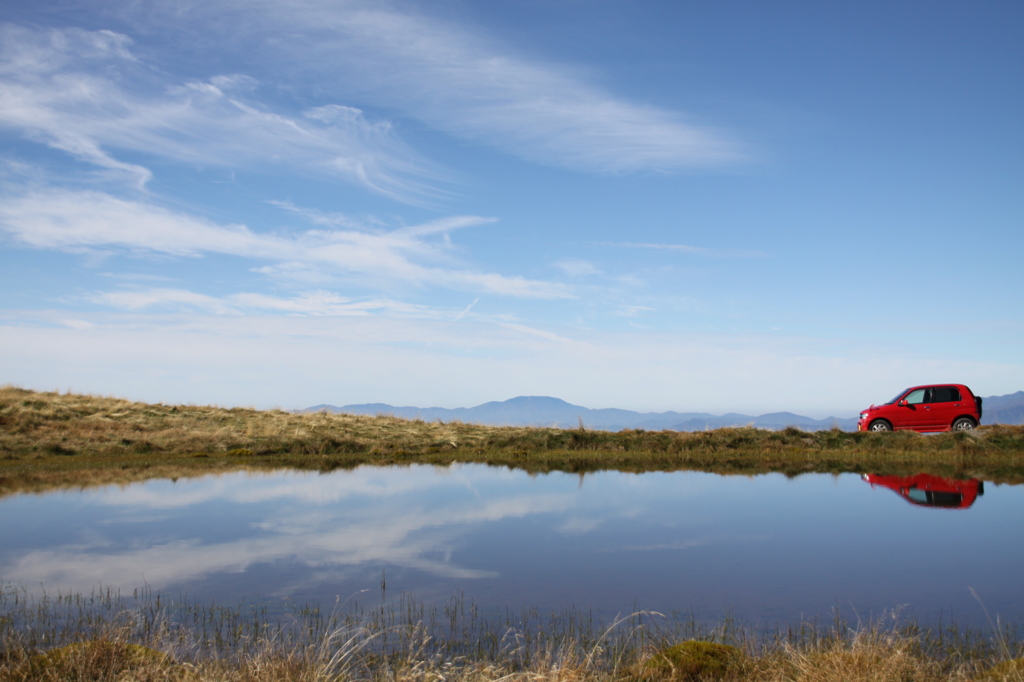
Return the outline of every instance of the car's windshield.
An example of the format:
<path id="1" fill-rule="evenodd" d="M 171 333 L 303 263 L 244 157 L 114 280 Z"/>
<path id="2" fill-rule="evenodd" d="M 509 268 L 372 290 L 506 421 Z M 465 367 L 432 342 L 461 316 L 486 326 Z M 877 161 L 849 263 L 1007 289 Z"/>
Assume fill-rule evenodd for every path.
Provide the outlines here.
<path id="1" fill-rule="evenodd" d="M 906 393 L 907 389 L 903 389 L 905 390 L 900 391 L 894 398 L 889 401 L 886 402 L 885 405 L 890 405 L 894 403 L 901 397 Z"/>

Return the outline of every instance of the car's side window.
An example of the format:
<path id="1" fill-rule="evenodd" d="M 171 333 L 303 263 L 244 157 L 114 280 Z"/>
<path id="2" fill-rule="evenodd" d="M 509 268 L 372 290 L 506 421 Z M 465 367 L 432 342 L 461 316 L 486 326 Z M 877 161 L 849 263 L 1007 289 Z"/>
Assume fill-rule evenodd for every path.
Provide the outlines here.
<path id="1" fill-rule="evenodd" d="M 907 403 L 912 405 L 919 404 L 925 402 L 925 397 L 926 389 L 917 389 L 908 394 L 905 399 Z"/>
<path id="2" fill-rule="evenodd" d="M 961 396 L 959 391 L 957 388 L 949 386 L 943 386 L 941 387 L 936 387 L 932 389 L 932 396 L 930 402 L 938 403 L 943 402 L 956 402 L 961 400 Z"/>

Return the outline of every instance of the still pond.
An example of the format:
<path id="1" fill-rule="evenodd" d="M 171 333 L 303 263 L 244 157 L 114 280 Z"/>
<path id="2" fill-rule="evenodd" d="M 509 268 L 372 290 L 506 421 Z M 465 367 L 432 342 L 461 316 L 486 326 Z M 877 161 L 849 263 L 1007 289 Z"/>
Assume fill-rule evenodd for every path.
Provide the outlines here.
<path id="1" fill-rule="evenodd" d="M 829 620 L 837 608 L 847 619 L 866 620 L 894 611 L 921 621 L 984 625 L 990 616 L 1008 622 L 1024 623 L 1024 487 L 938 479 L 813 475 L 723 476 L 696 472 L 563 474 L 536 475 L 479 465 L 366 468 L 324 474 L 291 472 L 232 474 L 39 494 L 20 494 L 0 499 L 0 582 L 38 594 L 112 587 L 126 594 L 144 585 L 159 594 L 227 604 L 256 599 L 279 603 L 381 602 L 405 594 L 425 603 L 440 603 L 456 594 L 484 609 L 583 609 L 605 618 L 643 608 L 713 620 L 728 615 L 756 625 Z"/>

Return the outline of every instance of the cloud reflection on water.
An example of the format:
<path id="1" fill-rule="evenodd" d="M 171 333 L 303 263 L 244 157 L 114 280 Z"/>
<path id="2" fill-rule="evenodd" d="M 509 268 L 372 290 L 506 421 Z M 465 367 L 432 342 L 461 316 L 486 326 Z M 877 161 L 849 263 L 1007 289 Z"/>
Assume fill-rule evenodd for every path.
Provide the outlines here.
<path id="1" fill-rule="evenodd" d="M 4 562 L 0 571 L 5 580 L 17 583 L 86 591 L 97 585 L 134 586 L 145 582 L 156 589 L 193 582 L 218 574 L 242 573 L 259 563 L 288 562 L 298 583 L 309 569 L 344 574 L 348 568 L 368 564 L 384 564 L 422 571 L 442 578 L 473 579 L 498 577 L 497 572 L 464 566 L 453 560 L 462 535 L 480 526 L 504 520 L 566 510 L 572 503 L 571 493 L 522 493 L 507 485 L 502 496 L 484 495 L 456 470 L 425 477 L 422 470 L 384 470 L 367 468 L 328 476 L 307 474 L 249 475 L 232 474 L 170 484 L 166 481 L 91 491 L 82 495 L 90 505 L 117 509 L 115 517 L 81 530 L 72 543 L 29 550 Z M 133 515 L 154 510 L 201 510 L 213 512 L 206 520 L 187 529 L 141 534 Z M 217 511 L 230 515 L 236 506 L 245 506 L 246 521 L 242 525 L 245 537 L 217 541 L 212 536 L 218 525 Z M 502 479 L 505 472 L 495 471 L 484 475 L 484 479 Z M 288 592 L 288 585 L 279 585 L 269 591 Z"/>

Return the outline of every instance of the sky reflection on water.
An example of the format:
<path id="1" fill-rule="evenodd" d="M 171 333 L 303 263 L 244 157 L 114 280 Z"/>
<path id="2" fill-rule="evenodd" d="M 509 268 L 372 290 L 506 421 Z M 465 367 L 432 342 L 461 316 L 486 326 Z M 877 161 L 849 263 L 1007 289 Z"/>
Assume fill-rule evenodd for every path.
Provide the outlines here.
<path id="1" fill-rule="evenodd" d="M 389 597 L 408 591 L 424 602 L 439 602 L 458 592 L 486 608 L 561 608 L 573 605 L 607 616 L 637 608 L 689 612 L 712 619 L 728 613 L 747 620 L 773 622 L 828 617 L 835 606 L 853 617 L 868 618 L 895 607 L 920 618 L 983 623 L 984 615 L 969 589 L 973 587 L 993 615 L 1024 623 L 1024 529 L 1024 488 L 990 485 L 969 509 L 925 509 L 853 475 L 723 476 L 693 472 L 535 476 L 476 464 L 451 467 L 366 468 L 330 473 L 233 474 L 39 495 L 20 495 L 0 500 L 0 580 L 31 589 L 88 591 L 108 584 L 128 593 L 145 583 L 160 593 L 231 602 L 256 596 L 332 603 L 366 589 L 363 601 L 379 600 L 383 573 Z"/>

